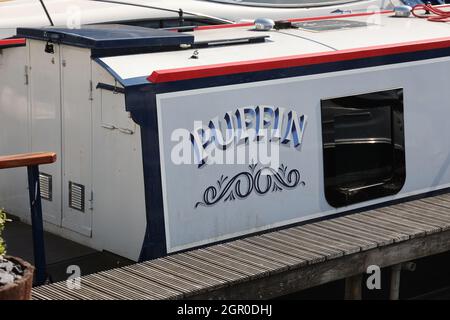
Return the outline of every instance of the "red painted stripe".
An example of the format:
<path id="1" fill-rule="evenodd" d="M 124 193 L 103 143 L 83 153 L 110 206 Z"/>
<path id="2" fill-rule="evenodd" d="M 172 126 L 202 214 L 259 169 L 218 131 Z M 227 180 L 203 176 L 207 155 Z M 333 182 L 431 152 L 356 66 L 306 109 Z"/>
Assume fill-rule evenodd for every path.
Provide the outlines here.
<path id="1" fill-rule="evenodd" d="M 334 51 L 281 57 L 265 59 L 217 64 L 194 67 L 159 70 L 154 71 L 147 79 L 153 83 L 161 83 L 184 80 L 251 72 L 264 71 L 283 68 L 295 67 L 325 63 L 384 56 L 403 53 L 429 50 L 450 47 L 450 37 L 410 42 L 398 44 L 386 45 Z"/>
<path id="2" fill-rule="evenodd" d="M 384 10 L 386 11 L 372 12 L 357 13 L 349 14 L 339 14 L 323 16 L 310 17 L 287 19 L 286 20 L 293 22 L 312 21 L 332 19 L 341 18 L 355 17 L 364 16 L 368 16 L 376 14 L 388 14 L 394 12 L 391 10 Z M 198 26 L 194 31 L 210 30 L 219 29 L 234 28 L 245 27 L 253 26 L 255 24 L 251 22 L 245 22 L 247 23 L 226 24 L 220 25 L 216 25 Z"/>
<path id="3" fill-rule="evenodd" d="M 26 40 L 22 38 L 19 38 L 15 39 L 6 39 L 0 40 L 0 48 L 3 47 L 15 45 L 25 45 L 26 41 Z"/>

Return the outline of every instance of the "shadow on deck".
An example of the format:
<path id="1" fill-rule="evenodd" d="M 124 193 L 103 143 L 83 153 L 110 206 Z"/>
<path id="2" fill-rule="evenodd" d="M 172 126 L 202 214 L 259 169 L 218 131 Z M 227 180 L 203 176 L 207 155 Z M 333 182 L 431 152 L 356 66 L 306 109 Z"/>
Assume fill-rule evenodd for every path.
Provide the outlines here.
<path id="1" fill-rule="evenodd" d="M 86 275 L 109 269 L 128 265 L 133 263 L 132 261 L 105 251 L 101 252 L 49 233 L 45 231 L 45 243 L 48 267 L 47 271 L 52 281 L 56 282 L 65 280 L 70 275 L 65 272 L 70 265 L 76 265 L 80 267 L 82 275 Z M 22 258 L 34 264 L 32 241 L 31 226 L 19 221 L 19 219 L 9 216 L 13 221 L 8 223 L 4 231 L 4 237 L 7 244 L 8 255 L 17 256 Z"/>

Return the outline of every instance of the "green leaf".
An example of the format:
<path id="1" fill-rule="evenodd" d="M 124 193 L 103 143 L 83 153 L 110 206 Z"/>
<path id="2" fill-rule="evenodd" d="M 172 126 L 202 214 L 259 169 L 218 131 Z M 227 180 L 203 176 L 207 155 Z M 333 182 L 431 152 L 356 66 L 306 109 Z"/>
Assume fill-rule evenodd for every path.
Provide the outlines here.
<path id="1" fill-rule="evenodd" d="M 2 232 L 6 223 L 6 222 L 10 221 L 7 217 L 3 210 L 0 209 L 0 257 L 6 254 L 6 245 L 2 237 Z"/>

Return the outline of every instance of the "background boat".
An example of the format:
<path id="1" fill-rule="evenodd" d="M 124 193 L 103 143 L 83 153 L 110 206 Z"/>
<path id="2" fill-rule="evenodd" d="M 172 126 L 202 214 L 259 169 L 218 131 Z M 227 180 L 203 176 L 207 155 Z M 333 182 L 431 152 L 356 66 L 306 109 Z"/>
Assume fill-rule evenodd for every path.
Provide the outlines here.
<path id="1" fill-rule="evenodd" d="M 252 20 L 263 17 L 279 20 L 295 17 L 322 16 L 334 14 L 339 15 L 341 14 L 389 9 L 396 5 L 401 4 L 400 0 L 251 0 L 245 1 L 223 0 L 218 1 L 206 0 L 124 0 L 120 1 L 110 0 L 43 0 L 45 7 L 48 12 L 48 17 L 40 1 L 19 0 L 0 2 L 0 39 L 15 35 L 16 27 L 42 27 L 51 25 L 75 28 L 80 25 L 99 23 L 122 23 L 153 28 L 168 28 L 180 25 L 180 9 L 182 9 L 183 25 L 202 25 L 219 24 Z"/>

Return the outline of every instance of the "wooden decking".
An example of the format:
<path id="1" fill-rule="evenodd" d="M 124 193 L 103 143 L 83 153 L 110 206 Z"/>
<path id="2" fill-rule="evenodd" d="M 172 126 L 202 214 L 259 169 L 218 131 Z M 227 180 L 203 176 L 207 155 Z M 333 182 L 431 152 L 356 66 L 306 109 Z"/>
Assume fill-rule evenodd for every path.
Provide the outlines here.
<path id="1" fill-rule="evenodd" d="M 382 267 L 394 266 L 404 262 L 450 250 L 450 193 L 392 205 L 373 210 L 251 237 L 133 265 L 81 277 L 81 289 L 69 289 L 64 282 L 33 288 L 33 299 L 229 299 L 272 298 L 340 279 L 356 279 L 371 265 Z"/>

